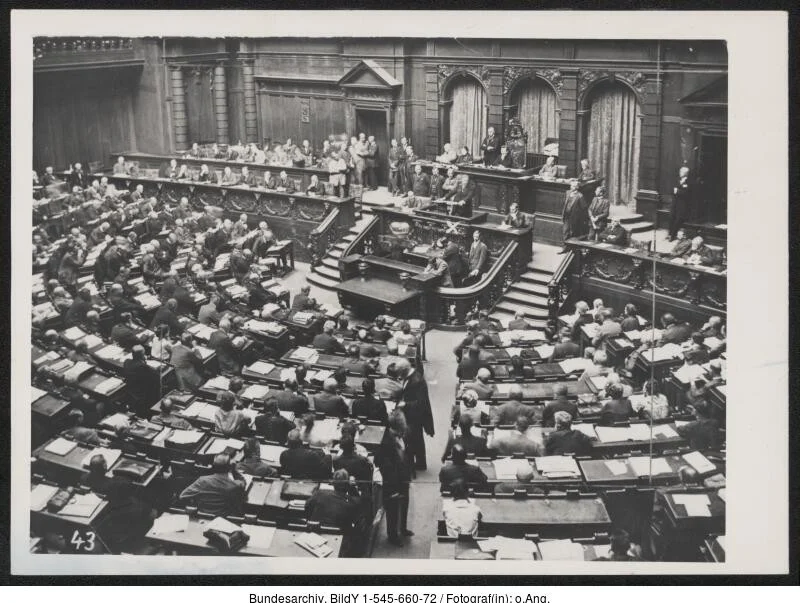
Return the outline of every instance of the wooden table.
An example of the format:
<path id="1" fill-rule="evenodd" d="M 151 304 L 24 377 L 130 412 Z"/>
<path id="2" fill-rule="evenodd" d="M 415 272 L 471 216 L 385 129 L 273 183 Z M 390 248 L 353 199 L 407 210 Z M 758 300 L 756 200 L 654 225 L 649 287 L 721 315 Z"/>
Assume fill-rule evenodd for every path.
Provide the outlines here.
<path id="1" fill-rule="evenodd" d="M 294 539 L 304 532 L 249 524 L 242 524 L 241 528 L 251 536 L 246 546 L 228 555 L 239 556 L 289 557 L 315 558 L 315 556 L 295 543 Z M 157 534 L 151 529 L 146 536 L 148 541 L 165 546 L 169 549 L 183 555 L 221 555 L 216 549 L 209 545 L 203 533 L 209 520 L 191 517 L 187 529 L 183 532 Z M 321 534 L 333 552 L 330 557 L 338 557 L 341 546 L 342 536 L 338 534 Z"/>

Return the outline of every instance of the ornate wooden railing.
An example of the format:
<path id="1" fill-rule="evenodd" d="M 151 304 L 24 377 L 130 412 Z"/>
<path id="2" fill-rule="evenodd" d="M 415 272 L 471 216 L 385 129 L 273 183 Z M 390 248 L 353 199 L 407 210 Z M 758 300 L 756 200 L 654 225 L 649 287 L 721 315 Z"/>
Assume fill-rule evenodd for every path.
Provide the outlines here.
<path id="1" fill-rule="evenodd" d="M 492 309 L 516 279 L 517 273 L 515 258 L 518 246 L 518 242 L 510 242 L 480 281 L 465 287 L 438 287 L 437 291 L 439 298 L 439 319 L 432 321 L 440 324 L 463 325 L 482 309 Z"/>
<path id="2" fill-rule="evenodd" d="M 112 51 L 119 50 L 133 50 L 133 38 L 111 37 L 61 37 L 49 38 L 34 38 L 33 43 L 34 58 L 41 58 L 48 55 L 59 54 Z"/>
<path id="3" fill-rule="evenodd" d="M 561 309 L 569 294 L 569 279 L 568 277 L 571 272 L 571 267 L 576 258 L 576 254 L 572 251 L 568 251 L 562 258 L 561 262 L 557 267 L 548 283 L 548 296 L 547 300 L 548 312 L 548 318 L 552 320 L 556 320 L 560 313 Z"/>
<path id="4" fill-rule="evenodd" d="M 378 228 L 380 224 L 380 219 L 376 216 L 372 216 L 366 226 L 356 236 L 344 250 L 341 257 L 346 257 L 353 254 L 368 255 L 374 253 L 376 246 L 376 240 Z"/>
<path id="5" fill-rule="evenodd" d="M 339 219 L 339 208 L 334 208 L 317 227 L 310 231 L 309 236 L 309 240 L 311 255 L 311 263 L 313 267 L 321 264 L 322 260 L 331 248 L 335 245 L 339 238 L 341 230 L 337 227 Z"/>

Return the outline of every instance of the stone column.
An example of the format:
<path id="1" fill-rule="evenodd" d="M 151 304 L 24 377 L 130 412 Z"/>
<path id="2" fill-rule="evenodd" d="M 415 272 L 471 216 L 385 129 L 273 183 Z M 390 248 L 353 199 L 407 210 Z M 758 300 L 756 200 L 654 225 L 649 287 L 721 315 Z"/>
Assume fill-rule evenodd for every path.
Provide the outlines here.
<path id="1" fill-rule="evenodd" d="M 223 64 L 218 64 L 214 69 L 213 103 L 215 116 L 216 130 L 216 142 L 223 144 L 229 144 L 228 111 L 227 94 L 225 68 Z"/>
<path id="2" fill-rule="evenodd" d="M 242 75 L 245 127 L 246 142 L 259 142 L 257 113 L 258 115 L 254 76 L 254 61 L 250 59 L 242 61 Z"/>
<path id="3" fill-rule="evenodd" d="M 170 83 L 172 99 L 172 113 L 174 133 L 175 151 L 183 151 L 188 149 L 188 125 L 186 107 L 184 81 L 182 67 L 179 65 L 170 65 Z"/>

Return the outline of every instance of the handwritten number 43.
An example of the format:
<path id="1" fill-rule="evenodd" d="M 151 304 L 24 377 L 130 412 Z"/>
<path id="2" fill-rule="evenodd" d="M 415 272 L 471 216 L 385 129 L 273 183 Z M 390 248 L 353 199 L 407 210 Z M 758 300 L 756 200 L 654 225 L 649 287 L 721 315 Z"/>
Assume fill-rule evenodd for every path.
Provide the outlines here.
<path id="1" fill-rule="evenodd" d="M 94 551 L 95 547 L 95 540 L 96 536 L 93 531 L 88 531 L 83 534 L 86 538 L 83 538 L 80 531 L 75 530 L 70 541 L 70 542 L 74 547 L 76 552 L 80 552 L 82 550 L 88 552 Z"/>

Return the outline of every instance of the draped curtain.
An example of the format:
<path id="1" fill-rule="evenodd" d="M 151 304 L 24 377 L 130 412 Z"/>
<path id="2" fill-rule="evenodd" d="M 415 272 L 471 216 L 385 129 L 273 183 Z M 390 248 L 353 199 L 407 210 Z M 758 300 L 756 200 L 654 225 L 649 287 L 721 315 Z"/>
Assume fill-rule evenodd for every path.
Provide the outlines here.
<path id="1" fill-rule="evenodd" d="M 486 130 L 485 111 L 485 92 L 482 86 L 476 81 L 470 78 L 466 78 L 454 84 L 452 88 L 452 101 L 449 111 L 449 141 L 455 150 L 466 144 L 473 156 L 480 156 L 480 145 Z"/>
<path id="2" fill-rule="evenodd" d="M 536 79 L 523 82 L 518 85 L 512 100 L 512 104 L 516 105 L 516 114 L 528 136 L 527 145 L 527 153 L 543 153 L 546 138 L 559 138 L 559 120 L 557 96 L 550 86 L 540 80 Z"/>
<path id="3" fill-rule="evenodd" d="M 588 150 L 587 157 L 592 167 L 604 180 L 609 200 L 614 203 L 632 204 L 638 188 L 640 136 L 639 104 L 634 93 L 622 84 L 616 83 L 597 90 L 591 103 L 588 133 Z"/>
<path id="4" fill-rule="evenodd" d="M 202 143 L 216 141 L 216 125 L 213 104 L 213 77 L 210 69 L 202 69 L 185 72 L 186 90 L 186 107 L 189 141 Z"/>

